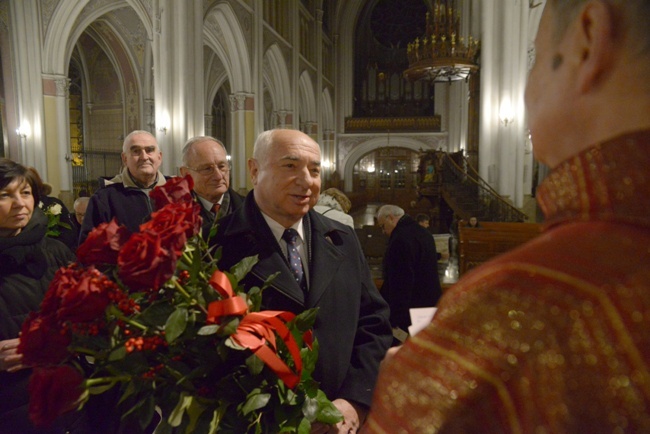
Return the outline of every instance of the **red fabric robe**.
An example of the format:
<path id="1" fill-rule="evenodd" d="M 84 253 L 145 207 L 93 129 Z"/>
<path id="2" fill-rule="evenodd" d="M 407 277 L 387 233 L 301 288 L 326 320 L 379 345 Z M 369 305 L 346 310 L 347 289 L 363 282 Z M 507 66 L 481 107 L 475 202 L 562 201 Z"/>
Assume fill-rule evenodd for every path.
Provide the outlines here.
<path id="1" fill-rule="evenodd" d="M 539 187 L 538 201 L 547 218 L 545 232 L 529 243 L 472 271 L 444 294 L 431 325 L 408 341 L 382 369 L 375 391 L 372 410 L 363 433 L 579 433 L 650 432 L 650 130 L 628 134 L 586 150 L 557 167 Z"/>

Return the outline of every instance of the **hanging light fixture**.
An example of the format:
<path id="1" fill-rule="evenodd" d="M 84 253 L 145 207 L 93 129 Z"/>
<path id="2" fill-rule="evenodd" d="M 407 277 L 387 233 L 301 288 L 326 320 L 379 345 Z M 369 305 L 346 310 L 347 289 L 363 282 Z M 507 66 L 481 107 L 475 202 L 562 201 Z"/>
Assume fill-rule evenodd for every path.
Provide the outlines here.
<path id="1" fill-rule="evenodd" d="M 467 40 L 459 35 L 461 16 L 460 10 L 456 6 L 455 0 L 435 0 L 432 11 L 426 13 L 426 33 L 407 45 L 407 52 L 409 67 L 404 73 L 405 77 L 413 81 L 425 78 L 432 81 L 453 81 L 468 78 L 470 74 L 478 70 L 478 64 L 479 40 L 469 36 Z"/>

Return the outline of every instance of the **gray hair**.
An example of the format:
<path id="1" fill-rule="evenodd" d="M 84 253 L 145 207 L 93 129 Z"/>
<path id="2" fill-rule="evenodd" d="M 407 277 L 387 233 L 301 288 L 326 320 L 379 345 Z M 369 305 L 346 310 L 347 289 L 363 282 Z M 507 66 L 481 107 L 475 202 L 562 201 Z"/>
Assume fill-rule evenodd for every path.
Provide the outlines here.
<path id="1" fill-rule="evenodd" d="M 382 206 L 378 209 L 377 216 L 376 216 L 378 220 L 384 218 L 388 216 L 401 217 L 405 214 L 405 210 L 398 206 L 394 205 L 387 204 Z"/>
<path id="2" fill-rule="evenodd" d="M 224 144 L 219 140 L 211 136 L 196 136 L 189 139 L 184 145 L 182 149 L 182 161 L 185 166 L 187 163 L 189 154 L 195 145 L 202 142 L 207 141 L 213 141 L 219 144 L 223 149 L 227 156 L 228 152 Z"/>
<path id="3" fill-rule="evenodd" d="M 73 204 L 73 209 L 76 209 L 76 206 L 81 204 L 84 203 L 88 203 L 90 199 L 90 197 L 84 196 L 76 199 Z"/>
<path id="4" fill-rule="evenodd" d="M 133 139 L 134 136 L 139 135 L 147 135 L 153 137 L 156 143 L 156 147 L 158 147 L 157 140 L 155 136 L 151 133 L 149 131 L 141 130 L 134 130 L 126 136 L 123 143 L 122 150 L 123 153 L 127 153 L 132 143 Z"/>

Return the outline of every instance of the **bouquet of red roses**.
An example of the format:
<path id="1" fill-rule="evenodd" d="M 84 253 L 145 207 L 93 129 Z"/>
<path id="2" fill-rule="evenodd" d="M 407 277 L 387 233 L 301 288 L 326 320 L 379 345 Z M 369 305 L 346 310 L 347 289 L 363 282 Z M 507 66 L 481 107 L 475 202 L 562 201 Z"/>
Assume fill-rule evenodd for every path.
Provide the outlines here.
<path id="1" fill-rule="evenodd" d="M 30 385 L 30 416 L 37 425 L 47 425 L 63 413 L 81 408 L 92 395 L 118 389 L 122 418 L 132 418 L 144 428 L 150 423 L 157 409 L 163 416 L 156 432 L 217 433 L 308 433 L 312 422 L 335 423 L 342 417 L 311 377 L 319 347 L 310 334 L 317 313 L 312 309 L 297 316 L 287 311 L 260 311 L 263 286 L 245 290 L 238 284 L 258 260 L 254 257 L 245 259 L 227 272 L 217 268 L 220 251 L 213 252 L 201 237 L 200 207 L 191 197 L 192 178 L 174 178 L 150 193 L 159 210 L 133 235 L 114 221 L 98 226 L 78 249 L 78 262 L 57 271 L 38 313 L 33 313 L 23 325 L 19 350 L 24 354 L 24 363 L 34 367 Z"/>

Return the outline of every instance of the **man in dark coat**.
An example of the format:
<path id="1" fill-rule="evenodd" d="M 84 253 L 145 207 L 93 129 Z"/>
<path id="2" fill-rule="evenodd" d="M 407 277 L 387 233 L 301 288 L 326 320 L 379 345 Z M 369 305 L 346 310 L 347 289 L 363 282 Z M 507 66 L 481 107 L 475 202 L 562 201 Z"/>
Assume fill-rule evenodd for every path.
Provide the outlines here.
<path id="1" fill-rule="evenodd" d="M 114 217 L 119 224 L 126 226 L 130 232 L 138 232 L 141 224 L 148 220 L 154 209 L 154 205 L 148 193 L 157 186 L 164 185 L 167 180 L 159 170 L 162 160 L 162 155 L 156 139 L 151 133 L 143 130 L 137 130 L 130 133 L 125 139 L 123 144 L 122 157 L 124 168 L 121 173 L 106 182 L 104 187 L 100 189 L 91 196 L 82 225 L 79 237 L 79 244 L 83 243 L 90 231 L 100 224 L 110 222 Z"/>
<path id="2" fill-rule="evenodd" d="M 388 307 L 376 289 L 359 243 L 353 229 L 310 210 L 317 202 L 320 190 L 320 147 L 310 137 L 297 130 L 271 130 L 261 134 L 256 141 L 253 156 L 248 162 L 254 190 L 248 194 L 242 207 L 222 219 L 215 240 L 217 245 L 223 246 L 223 255 L 219 265 L 226 270 L 245 257 L 259 254 L 259 261 L 243 282 L 246 288 L 261 286 L 266 278 L 279 271 L 280 273 L 263 295 L 264 309 L 283 310 L 299 313 L 310 308 L 319 307 L 314 331 L 320 345 L 319 359 L 313 374 L 323 390 L 346 418 L 334 430 L 321 432 L 356 432 L 365 419 L 381 361 L 392 340 Z M 301 267 L 304 280 L 296 277 L 287 258 L 288 253 L 293 264 Z M 296 244 L 285 242 L 284 232 L 297 231 Z M 296 251 L 300 258 L 293 255 Z"/>
<path id="3" fill-rule="evenodd" d="M 230 165 L 226 149 L 222 142 L 212 137 L 206 136 L 197 136 L 188 140 L 182 150 L 182 156 L 183 166 L 179 169 L 182 176 L 190 175 L 194 182 L 193 192 L 197 201 L 201 204 L 201 215 L 203 219 L 202 232 L 203 238 L 207 239 L 211 229 L 216 221 L 220 218 L 231 213 L 243 204 L 243 197 L 230 188 Z"/>
<path id="4" fill-rule="evenodd" d="M 411 323 L 409 309 L 420 307 L 434 307 L 441 295 L 441 287 L 439 279 L 437 263 L 438 256 L 434 239 L 428 231 L 418 224 L 416 220 L 405 214 L 403 209 L 394 205 L 385 205 L 379 208 L 377 216 L 377 223 L 389 237 L 388 245 L 384 258 L 384 280 L 381 293 L 388 303 L 391 311 L 390 320 L 392 327 L 398 327 L 406 333 Z"/>

